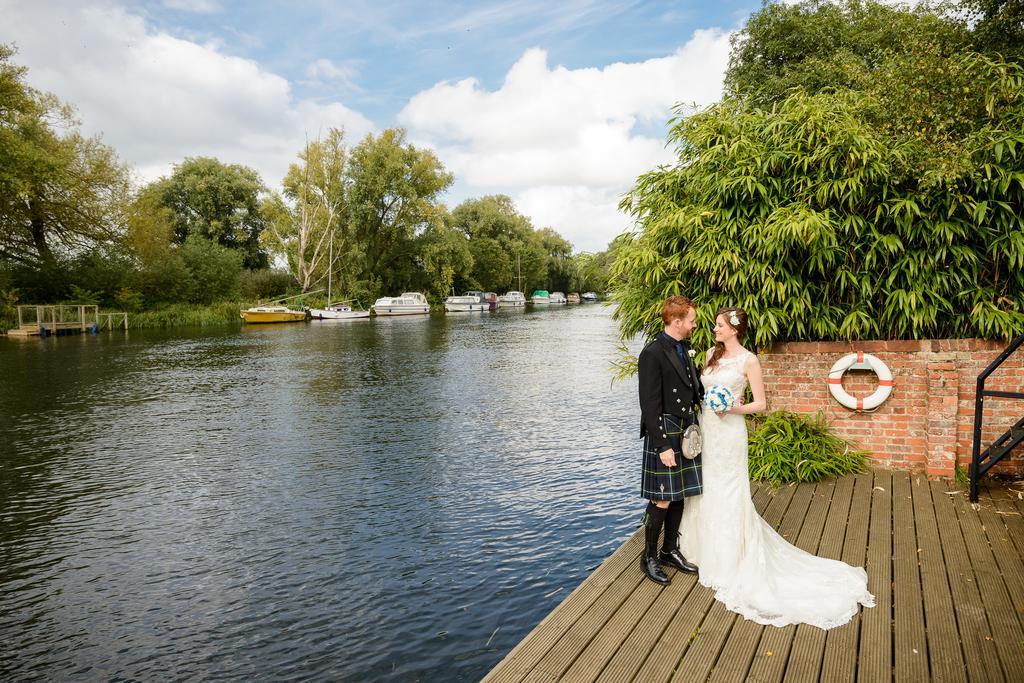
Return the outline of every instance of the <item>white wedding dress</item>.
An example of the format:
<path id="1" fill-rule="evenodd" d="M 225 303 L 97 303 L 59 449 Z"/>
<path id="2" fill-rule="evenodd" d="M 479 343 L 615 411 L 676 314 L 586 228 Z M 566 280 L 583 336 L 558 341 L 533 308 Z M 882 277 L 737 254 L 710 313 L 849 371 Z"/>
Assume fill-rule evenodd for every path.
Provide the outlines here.
<path id="1" fill-rule="evenodd" d="M 680 547 L 685 557 L 699 567 L 698 577 L 701 584 L 715 590 L 715 596 L 726 608 L 760 624 L 779 626 L 802 623 L 828 630 L 847 622 L 857 613 L 859 606 L 874 607 L 874 596 L 868 591 L 866 570 L 834 560 L 814 556 L 790 544 L 759 516 L 751 499 L 748 472 L 748 441 L 744 415 L 730 414 L 720 416 L 708 409 L 699 416 L 703 439 L 703 494 L 686 498 L 680 532 Z M 716 385 L 725 385 L 738 397 L 743 396 L 747 383 L 743 364 L 752 355 L 748 352 L 736 358 L 720 360 L 713 372 L 704 372 L 702 380 L 706 388 Z"/>

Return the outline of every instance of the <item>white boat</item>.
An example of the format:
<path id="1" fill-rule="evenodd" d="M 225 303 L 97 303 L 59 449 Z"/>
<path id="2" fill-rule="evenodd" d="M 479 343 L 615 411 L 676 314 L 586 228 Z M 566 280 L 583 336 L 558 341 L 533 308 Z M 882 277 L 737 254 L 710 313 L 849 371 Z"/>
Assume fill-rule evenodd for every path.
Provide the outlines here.
<path id="1" fill-rule="evenodd" d="M 446 311 L 451 312 L 471 312 L 484 311 L 488 309 L 488 304 L 482 301 L 480 296 L 473 294 L 466 294 L 464 295 L 455 295 L 447 297 L 444 302 Z"/>
<path id="2" fill-rule="evenodd" d="M 397 297 L 380 297 L 371 308 L 375 315 L 380 316 L 429 314 L 429 306 L 424 295 L 418 292 L 406 292 Z"/>
<path id="3" fill-rule="evenodd" d="M 598 295 L 593 292 L 584 292 L 581 297 L 583 302 L 594 302 L 598 301 Z"/>
<path id="4" fill-rule="evenodd" d="M 371 316 L 369 311 L 357 311 L 348 306 L 349 300 L 330 303 L 323 309 L 314 308 L 309 310 L 311 317 L 318 320 L 342 320 L 367 319 Z M 329 244 L 327 302 L 331 301 L 334 256 L 333 258 L 333 240 Z"/>
<path id="5" fill-rule="evenodd" d="M 523 293 L 519 291 L 510 291 L 498 297 L 498 307 L 524 307 L 526 304 L 526 299 Z"/>
<path id="6" fill-rule="evenodd" d="M 535 290 L 531 296 L 529 303 L 534 306 L 539 305 L 545 305 L 550 304 L 550 294 L 545 290 Z"/>
<path id="7" fill-rule="evenodd" d="M 551 304 L 566 304 L 567 300 L 565 294 L 561 292 L 554 292 L 550 293 L 549 298 Z"/>
<path id="8" fill-rule="evenodd" d="M 343 301 L 328 305 L 325 309 L 311 308 L 309 311 L 311 318 L 315 320 L 342 320 L 367 319 L 371 316 L 369 311 L 354 310 Z"/>

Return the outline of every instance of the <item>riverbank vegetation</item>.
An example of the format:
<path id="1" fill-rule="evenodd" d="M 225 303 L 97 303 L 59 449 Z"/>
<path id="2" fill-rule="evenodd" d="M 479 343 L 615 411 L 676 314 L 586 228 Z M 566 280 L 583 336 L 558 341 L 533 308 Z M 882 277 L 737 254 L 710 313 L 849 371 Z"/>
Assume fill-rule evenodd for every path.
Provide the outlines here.
<path id="1" fill-rule="evenodd" d="M 613 271 L 622 336 L 651 335 L 660 327 L 659 306 L 665 295 L 686 294 L 701 304 L 696 347 L 709 347 L 712 312 L 725 305 L 742 306 L 750 315 L 753 345 L 763 347 L 780 340 L 958 337 L 1006 338 L 1024 331 L 1024 97 L 1024 32 L 1009 3 L 970 2 L 913 8 L 854 0 L 832 3 L 813 1 L 762 7 L 734 39 L 724 100 L 696 114 L 679 107 L 669 135 L 678 162 L 643 175 L 620 206 L 636 220 L 636 231 L 619 239 Z"/>
<path id="2" fill-rule="evenodd" d="M 17 303 L 91 303 L 132 313 L 138 324 L 209 323 L 241 305 L 322 289 L 332 274 L 332 298 L 372 303 L 377 297 L 416 289 L 436 301 L 454 290 L 517 290 L 606 291 L 611 260 L 607 254 L 573 254 L 573 246 L 551 227 L 535 227 L 505 195 L 473 198 L 450 210 L 441 200 L 454 178 L 431 151 L 410 145 L 401 129 L 389 129 L 350 144 L 342 130 L 333 129 L 299 150 L 278 191 L 271 190 L 253 169 L 209 157 L 185 158 L 166 176 L 139 187 L 132 182 L 132 171 L 101 138 L 81 135 L 72 106 L 30 86 L 28 70 L 16 63 L 14 46 L 0 44 L 0 146 L 5 158 L 0 174 L 0 330 L 15 325 Z"/>

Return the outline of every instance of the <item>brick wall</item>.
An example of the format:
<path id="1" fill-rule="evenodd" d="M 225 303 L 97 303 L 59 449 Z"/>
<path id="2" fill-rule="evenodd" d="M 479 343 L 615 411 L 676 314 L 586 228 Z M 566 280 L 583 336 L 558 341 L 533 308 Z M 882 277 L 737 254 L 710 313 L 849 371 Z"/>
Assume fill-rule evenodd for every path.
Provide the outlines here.
<path id="1" fill-rule="evenodd" d="M 780 343 L 761 355 L 770 410 L 783 409 L 808 414 L 824 411 L 836 433 L 871 452 L 877 464 L 898 469 L 922 471 L 931 476 L 953 476 L 956 462 L 966 470 L 971 458 L 976 378 L 1005 348 L 1005 344 L 974 339 L 953 340 L 873 341 L 850 343 Z M 895 386 L 889 399 L 872 413 L 859 413 L 845 408 L 832 397 L 825 382 L 832 365 L 845 354 L 857 351 L 873 354 L 888 365 L 894 376 Z M 1024 416 L 1024 400 L 986 398 L 982 449 Z M 1024 392 L 1024 347 L 1007 360 L 986 382 L 986 389 Z M 878 380 L 871 371 L 848 371 L 843 378 L 843 388 L 854 397 L 865 397 L 874 392 Z M 1024 448 L 1019 447 L 993 471 L 1024 476 Z"/>

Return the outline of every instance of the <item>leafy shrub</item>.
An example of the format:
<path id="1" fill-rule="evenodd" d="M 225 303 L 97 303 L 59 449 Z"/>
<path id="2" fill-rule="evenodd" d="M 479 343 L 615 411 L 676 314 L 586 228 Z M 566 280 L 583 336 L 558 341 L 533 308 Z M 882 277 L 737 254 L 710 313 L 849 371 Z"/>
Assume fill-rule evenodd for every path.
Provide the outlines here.
<path id="1" fill-rule="evenodd" d="M 749 472 L 751 480 L 765 481 L 775 485 L 793 482 L 815 482 L 828 477 L 858 473 L 865 470 L 868 455 L 866 451 L 851 448 L 849 443 L 831 432 L 827 422 L 821 413 L 812 418 L 781 410 L 752 416 L 752 430 L 749 442 Z"/>
<path id="2" fill-rule="evenodd" d="M 267 301 L 291 293 L 297 293 L 298 287 L 294 278 L 288 270 L 264 269 L 257 270 L 242 270 L 236 281 L 236 287 L 239 297 L 245 301 Z"/>
<path id="3" fill-rule="evenodd" d="M 885 131 L 875 124 L 881 102 L 870 94 L 849 91 L 808 95 L 797 92 L 767 110 L 730 98 L 696 115 L 675 120 L 670 134 L 679 162 L 644 174 L 621 204 L 642 230 L 618 242 L 614 276 L 619 284 L 617 314 L 624 339 L 643 331 L 650 338 L 659 328 L 660 301 L 673 294 L 690 295 L 700 306 L 695 346 L 710 347 L 712 311 L 724 306 L 742 306 L 750 315 L 753 344 L 761 348 L 778 341 L 984 337 L 1003 340 L 1024 331 L 1024 235 L 1019 222 L 1024 206 L 1024 68 L 967 55 L 962 69 L 977 82 L 985 104 L 969 133 L 961 122 L 942 129 L 945 142 L 937 152 L 903 130 Z M 956 149 L 960 164 L 950 165 L 947 148 Z"/>
<path id="4" fill-rule="evenodd" d="M 192 235 L 179 247 L 178 251 L 189 274 L 189 288 L 188 301 L 192 303 L 205 304 L 234 298 L 236 281 L 242 269 L 242 254 L 237 250 L 222 246 L 206 238 Z"/>
<path id="5" fill-rule="evenodd" d="M 70 294 L 68 303 L 94 305 L 100 303 L 101 297 L 101 293 L 96 291 L 91 290 L 72 284 L 70 287 Z"/>
<path id="6" fill-rule="evenodd" d="M 115 298 L 115 303 L 122 311 L 129 312 L 137 312 L 141 310 L 143 306 L 143 298 L 141 294 L 129 288 L 121 288 L 118 292 Z"/>
<path id="7" fill-rule="evenodd" d="M 11 329 L 17 326 L 17 311 L 16 307 L 18 299 L 18 294 L 16 290 L 10 289 L 0 289 L 0 331 Z"/>

